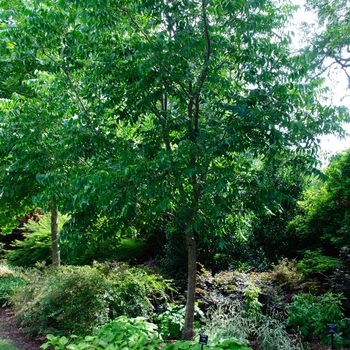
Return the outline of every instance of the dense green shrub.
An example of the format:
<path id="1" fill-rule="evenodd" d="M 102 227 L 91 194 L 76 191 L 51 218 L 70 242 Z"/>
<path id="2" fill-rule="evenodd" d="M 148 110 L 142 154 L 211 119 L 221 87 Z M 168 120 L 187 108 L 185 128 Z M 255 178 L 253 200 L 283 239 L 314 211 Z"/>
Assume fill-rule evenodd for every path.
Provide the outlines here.
<path id="1" fill-rule="evenodd" d="M 303 200 L 298 202 L 298 208 L 299 214 L 294 217 L 290 222 L 288 227 L 290 235 L 294 235 L 298 240 L 300 245 L 299 250 L 308 249 L 314 251 L 320 247 L 326 255 L 336 257 L 340 249 L 349 243 L 349 237 L 350 217 L 349 213 L 350 193 L 350 149 L 333 156 L 329 164 L 324 170 L 327 177 L 323 177 L 315 178 L 312 183 L 303 194 Z"/>
<path id="2" fill-rule="evenodd" d="M 303 273 L 305 277 L 310 278 L 316 278 L 323 281 L 326 277 L 334 271 L 337 264 L 337 258 L 327 256 L 323 254 L 323 250 L 319 248 L 313 251 L 307 250 L 304 252 L 304 256 L 302 260 L 298 262 L 297 266 L 299 270 Z"/>
<path id="3" fill-rule="evenodd" d="M 68 334 L 72 333 L 83 334 L 87 334 L 91 332 L 94 327 L 108 321 L 108 302 L 105 298 L 105 291 L 108 287 L 103 274 L 97 270 L 86 266 L 84 267 L 63 267 L 59 269 L 47 269 L 43 272 L 37 271 L 28 279 L 27 283 L 12 300 L 16 311 L 18 323 L 29 333 L 33 335 L 50 333 L 61 334 Z"/>
<path id="4" fill-rule="evenodd" d="M 94 265 L 99 269 L 103 271 L 107 275 L 109 288 L 106 292 L 105 296 L 111 301 L 109 306 L 110 310 L 110 316 L 113 318 L 121 315 L 125 315 L 129 317 L 135 317 L 140 316 L 151 317 L 154 311 L 154 305 L 160 302 L 164 302 L 168 299 L 167 292 L 174 290 L 169 281 L 164 279 L 159 275 L 153 273 L 145 267 L 130 267 L 126 264 L 110 263 Z"/>
<path id="5" fill-rule="evenodd" d="M 153 274 L 145 268 L 130 268 L 126 265 L 104 263 L 106 264 L 97 264 L 93 267 L 86 266 L 80 267 L 62 267 L 58 269 L 47 268 L 42 271 L 38 269 L 33 269 L 25 284 L 12 299 L 17 315 L 18 322 L 31 335 L 52 333 L 56 335 L 62 334 L 67 335 L 74 333 L 80 335 L 90 334 L 94 328 L 109 321 L 121 315 L 133 316 L 144 316 L 150 318 L 154 311 L 153 305 L 158 301 L 164 302 L 168 298 L 166 292 L 172 288 L 168 282 L 158 275 Z"/>
<path id="6" fill-rule="evenodd" d="M 329 336 L 326 335 L 325 326 L 328 323 L 332 323 L 339 324 L 344 317 L 343 310 L 341 303 L 342 295 L 340 294 L 335 294 L 331 292 L 328 292 L 323 295 L 317 296 L 310 293 L 298 294 L 293 297 L 293 301 L 288 308 L 289 315 L 288 320 L 289 325 L 296 331 L 300 331 L 301 334 L 309 338 L 313 335 L 320 337 L 322 341 L 329 342 Z"/>

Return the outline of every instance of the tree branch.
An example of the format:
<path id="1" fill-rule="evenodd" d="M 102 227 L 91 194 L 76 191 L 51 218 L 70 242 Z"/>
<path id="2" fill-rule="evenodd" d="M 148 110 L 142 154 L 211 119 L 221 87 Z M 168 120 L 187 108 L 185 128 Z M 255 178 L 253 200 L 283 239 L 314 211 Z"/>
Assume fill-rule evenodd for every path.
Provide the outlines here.
<path id="1" fill-rule="evenodd" d="M 35 98 L 38 96 L 31 95 L 24 92 L 17 91 L 11 90 L 1 87 L 0 86 L 0 91 L 2 91 L 8 94 L 14 94 L 14 93 L 24 97 L 31 98 Z"/>
<path id="2" fill-rule="evenodd" d="M 80 105 L 82 110 L 83 110 L 85 114 L 87 111 L 84 104 L 83 103 L 77 90 L 73 83 L 68 71 L 66 69 L 64 72 L 67 77 L 68 80 L 70 85 L 73 90 Z"/>
<path id="3" fill-rule="evenodd" d="M 76 97 L 82 110 L 86 113 L 87 110 L 86 109 L 82 101 L 78 92 L 73 83 L 68 71 L 67 70 L 63 70 Z M 53 63 L 57 64 L 56 60 L 45 52 L 44 48 L 41 48 L 41 50 L 46 57 L 50 59 Z"/>

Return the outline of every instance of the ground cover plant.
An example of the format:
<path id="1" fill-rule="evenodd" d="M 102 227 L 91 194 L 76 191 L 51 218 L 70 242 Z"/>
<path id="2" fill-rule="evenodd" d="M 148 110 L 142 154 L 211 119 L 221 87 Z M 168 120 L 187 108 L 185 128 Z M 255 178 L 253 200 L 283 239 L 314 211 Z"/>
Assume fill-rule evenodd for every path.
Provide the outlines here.
<path id="1" fill-rule="evenodd" d="M 200 349 L 201 345 L 196 341 L 178 341 L 174 343 L 164 343 L 158 332 L 156 325 L 147 321 L 146 319 L 141 317 L 135 318 L 128 318 L 125 316 L 121 316 L 113 321 L 101 327 L 95 331 L 94 335 L 81 338 L 74 336 L 69 337 L 48 335 L 48 341 L 40 347 L 46 349 L 62 350 L 67 349 L 71 350 L 90 349 L 108 349 L 112 350 L 133 349 L 165 349 L 169 350 L 186 349 Z M 250 350 L 252 349 L 246 346 L 247 341 L 238 339 L 233 337 L 224 340 L 216 338 L 212 339 L 210 343 L 206 346 L 206 349 L 213 349 Z"/>

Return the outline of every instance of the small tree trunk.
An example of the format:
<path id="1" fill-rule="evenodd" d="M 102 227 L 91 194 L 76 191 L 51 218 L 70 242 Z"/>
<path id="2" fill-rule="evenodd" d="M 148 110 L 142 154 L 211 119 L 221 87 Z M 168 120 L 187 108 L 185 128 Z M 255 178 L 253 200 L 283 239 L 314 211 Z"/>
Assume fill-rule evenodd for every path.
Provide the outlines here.
<path id="1" fill-rule="evenodd" d="M 60 255 L 58 241 L 58 209 L 57 205 L 55 201 L 54 200 L 52 205 L 51 212 L 51 229 L 52 249 L 52 265 L 56 267 L 60 266 Z"/>
<path id="2" fill-rule="evenodd" d="M 189 340 L 193 339 L 194 331 L 194 315 L 195 299 L 196 277 L 196 241 L 193 232 L 193 228 L 186 233 L 186 238 L 188 253 L 188 278 L 187 293 L 186 308 L 185 321 L 184 328 L 182 334 L 182 339 Z"/>

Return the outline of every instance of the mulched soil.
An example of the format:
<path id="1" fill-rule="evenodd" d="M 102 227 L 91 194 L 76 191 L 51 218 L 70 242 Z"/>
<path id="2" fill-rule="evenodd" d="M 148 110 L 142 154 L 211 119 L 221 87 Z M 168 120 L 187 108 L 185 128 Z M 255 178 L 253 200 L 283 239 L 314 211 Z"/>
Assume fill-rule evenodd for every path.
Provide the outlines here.
<path id="1" fill-rule="evenodd" d="M 6 308 L 0 307 L 0 338 L 4 340 L 12 340 L 13 344 L 21 350 L 38 350 L 45 341 L 45 339 L 36 339 L 27 337 L 17 325 L 15 320 L 14 313 L 10 309 Z"/>

